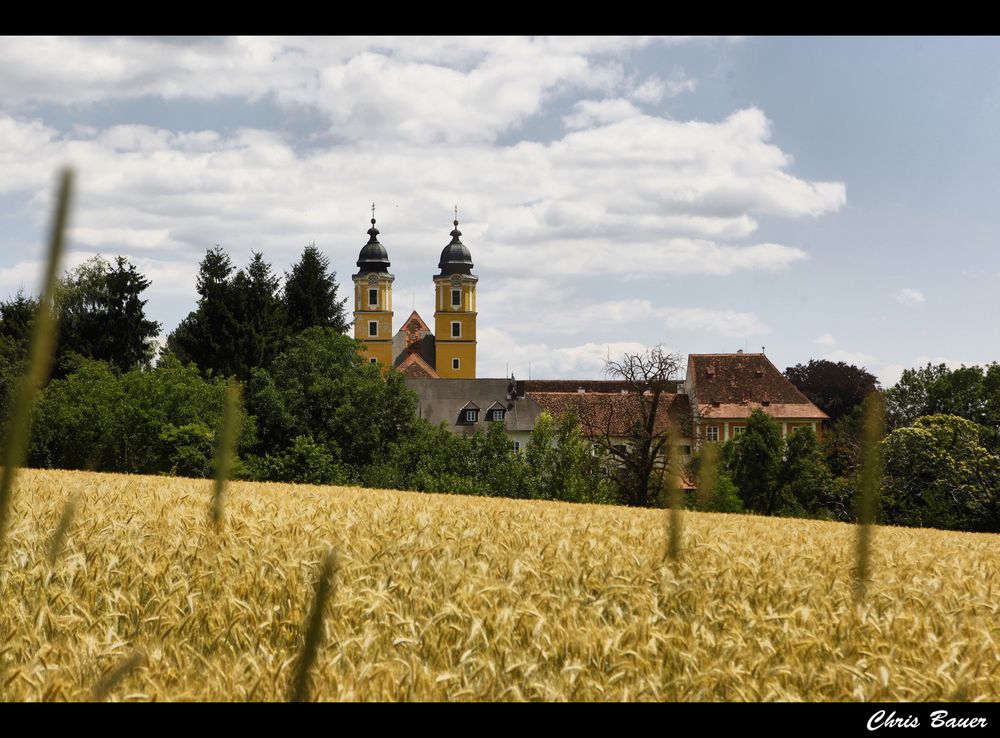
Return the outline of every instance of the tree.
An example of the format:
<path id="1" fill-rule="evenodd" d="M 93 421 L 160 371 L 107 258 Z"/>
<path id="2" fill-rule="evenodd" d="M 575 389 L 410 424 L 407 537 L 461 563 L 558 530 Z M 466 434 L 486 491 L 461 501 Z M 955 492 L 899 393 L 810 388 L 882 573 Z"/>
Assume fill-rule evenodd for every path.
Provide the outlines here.
<path id="1" fill-rule="evenodd" d="M 950 414 L 975 422 L 986 429 L 982 439 L 987 448 L 996 451 L 1000 448 L 1000 365 L 995 362 L 985 367 L 962 367 L 953 370 L 942 364 L 935 366 L 928 363 L 924 368 L 905 370 L 896 385 L 886 392 L 887 422 L 890 429 L 897 429 L 912 424 L 918 417 L 937 414 Z"/>
<path id="2" fill-rule="evenodd" d="M 337 301 L 337 291 L 336 272 L 329 272 L 329 261 L 313 244 L 304 248 L 302 256 L 286 276 L 283 298 L 288 331 L 292 335 L 311 327 L 328 327 L 345 334 L 350 324 L 346 316 L 346 298 Z"/>
<path id="3" fill-rule="evenodd" d="M 849 500 L 844 498 L 823 458 L 823 452 L 812 428 L 798 428 L 786 438 L 784 459 L 779 470 L 777 482 L 779 489 L 779 514 L 843 520 L 849 517 Z"/>
<path id="4" fill-rule="evenodd" d="M 811 359 L 808 363 L 786 368 L 784 374 L 809 400 L 815 404 L 829 416 L 829 424 L 833 423 L 859 405 L 869 393 L 879 389 L 878 379 L 864 369 L 846 363 Z"/>
<path id="5" fill-rule="evenodd" d="M 599 460 L 590 452 L 589 445 L 583 437 L 578 417 L 573 413 L 566 413 L 556 420 L 547 412 L 543 412 L 536 420 L 525 450 L 522 455 L 526 465 L 525 476 L 526 495 L 533 498 L 577 502 L 606 503 L 614 500 L 614 492 L 601 473 Z"/>
<path id="6" fill-rule="evenodd" d="M 746 431 L 732 442 L 726 450 L 726 464 L 733 481 L 739 490 L 744 504 L 748 510 L 769 515 L 775 513 L 779 506 L 778 475 L 782 457 L 783 443 L 780 425 L 758 407 L 748 417 Z"/>
<path id="7" fill-rule="evenodd" d="M 153 353 L 151 341 L 160 331 L 160 323 L 146 319 L 144 309 L 146 302 L 139 297 L 152 283 L 122 256 L 117 257 L 114 268 L 98 254 L 62 277 L 58 299 L 59 327 L 55 376 L 66 376 L 78 363 L 76 357 L 108 362 L 122 372 L 148 365 Z"/>
<path id="8" fill-rule="evenodd" d="M 9 338 L 16 343 L 26 346 L 30 337 L 31 329 L 38 305 L 38 300 L 26 294 L 20 289 L 12 300 L 0 301 L 0 334 Z"/>
<path id="9" fill-rule="evenodd" d="M 208 250 L 200 265 L 196 286 L 199 298 L 196 310 L 190 313 L 167 338 L 167 349 L 185 363 L 193 362 L 202 372 L 211 372 L 217 375 L 228 376 L 236 373 L 239 333 L 235 295 L 231 276 L 234 270 L 230 257 L 219 245 Z"/>
<path id="10" fill-rule="evenodd" d="M 383 374 L 379 367 L 366 361 L 359 353 L 360 343 L 330 328 L 311 328 L 290 339 L 286 350 L 277 357 L 270 369 L 253 369 L 246 393 L 248 411 L 258 418 L 260 451 L 281 452 L 291 447 L 296 436 L 310 436 L 329 451 L 334 461 L 359 469 L 375 462 L 391 444 L 404 438 L 413 427 L 416 417 L 416 396 L 406 387 L 404 377 L 392 369 Z"/>
<path id="11" fill-rule="evenodd" d="M 236 327 L 235 355 L 232 364 L 233 373 L 241 379 L 248 379 L 253 368 L 268 368 L 283 347 L 286 335 L 283 303 L 279 293 L 279 278 L 271 273 L 271 266 L 264 261 L 261 253 L 255 251 L 246 270 L 240 270 L 234 278 L 232 288 L 233 310 Z"/>
<path id="12" fill-rule="evenodd" d="M 620 396 L 609 394 L 601 398 L 605 406 L 597 412 L 580 415 L 586 434 L 599 448 L 602 455 L 610 462 L 607 467 L 611 473 L 622 503 L 636 506 L 649 506 L 657 501 L 668 465 L 667 450 L 671 430 L 667 422 L 667 406 L 664 399 L 676 385 L 677 377 L 683 366 L 682 357 L 657 346 L 642 353 L 624 354 L 621 360 L 607 360 L 605 374 L 621 381 L 627 397 L 623 404 Z"/>
<path id="13" fill-rule="evenodd" d="M 938 414 L 917 418 L 910 427 L 896 429 L 883 440 L 885 471 L 882 492 L 882 521 L 893 524 L 950 529 L 995 532 L 999 530 L 998 501 L 1000 497 L 1000 459 L 982 445 L 982 428 L 972 421 L 952 415 Z"/>

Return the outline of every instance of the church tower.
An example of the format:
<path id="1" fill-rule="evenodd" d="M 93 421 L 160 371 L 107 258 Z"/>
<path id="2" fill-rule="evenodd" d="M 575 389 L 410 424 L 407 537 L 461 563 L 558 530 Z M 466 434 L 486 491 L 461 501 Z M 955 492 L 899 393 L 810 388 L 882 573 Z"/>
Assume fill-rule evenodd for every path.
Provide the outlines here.
<path id="1" fill-rule="evenodd" d="M 470 252 L 461 242 L 456 210 L 451 242 L 443 249 L 439 263 L 440 274 L 433 276 L 436 290 L 435 315 L 435 369 L 442 379 L 471 379 L 476 377 L 476 284 L 479 278 L 471 273 L 473 265 Z"/>
<path id="2" fill-rule="evenodd" d="M 391 367 L 393 362 L 392 343 L 392 284 L 395 278 L 387 271 L 390 264 L 385 248 L 377 240 L 378 231 L 375 227 L 374 208 L 373 204 L 372 227 L 368 230 L 369 240 L 361 250 L 357 263 L 360 271 L 352 277 L 355 286 L 354 337 L 364 342 L 367 350 L 365 355 L 370 361 L 379 363 L 384 367 Z"/>

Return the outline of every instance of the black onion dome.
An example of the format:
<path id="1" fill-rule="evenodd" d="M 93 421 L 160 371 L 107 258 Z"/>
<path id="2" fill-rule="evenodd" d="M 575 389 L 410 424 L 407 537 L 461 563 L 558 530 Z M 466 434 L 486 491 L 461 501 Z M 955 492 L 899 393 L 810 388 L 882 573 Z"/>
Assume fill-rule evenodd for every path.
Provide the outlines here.
<path id="1" fill-rule="evenodd" d="M 357 264 L 361 273 L 378 272 L 387 272 L 390 265 L 386 249 L 377 241 L 378 229 L 374 227 L 376 220 L 372 218 L 372 226 L 367 232 L 370 238 L 360 252 Z"/>
<path id="2" fill-rule="evenodd" d="M 461 233 L 458 229 L 458 220 L 453 221 L 455 229 L 451 231 L 452 241 L 443 249 L 438 266 L 441 270 L 441 276 L 446 276 L 454 274 L 470 274 L 473 264 L 469 250 L 460 240 Z"/>

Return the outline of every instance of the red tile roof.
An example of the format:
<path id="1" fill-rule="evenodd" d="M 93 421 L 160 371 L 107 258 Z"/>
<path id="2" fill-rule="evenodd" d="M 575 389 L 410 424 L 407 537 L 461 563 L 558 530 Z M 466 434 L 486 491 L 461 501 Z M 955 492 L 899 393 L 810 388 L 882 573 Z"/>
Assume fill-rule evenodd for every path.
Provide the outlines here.
<path id="1" fill-rule="evenodd" d="M 638 397 L 634 394 L 624 394 L 620 392 L 540 392 L 528 390 L 525 395 L 557 418 L 569 412 L 574 412 L 580 420 L 584 435 L 594 436 L 606 434 L 615 437 L 627 437 L 633 425 L 641 417 Z M 679 429 L 681 437 L 690 437 L 690 414 L 687 395 L 664 392 L 660 397 L 661 404 L 658 411 L 654 431 L 658 434 L 670 428 Z"/>

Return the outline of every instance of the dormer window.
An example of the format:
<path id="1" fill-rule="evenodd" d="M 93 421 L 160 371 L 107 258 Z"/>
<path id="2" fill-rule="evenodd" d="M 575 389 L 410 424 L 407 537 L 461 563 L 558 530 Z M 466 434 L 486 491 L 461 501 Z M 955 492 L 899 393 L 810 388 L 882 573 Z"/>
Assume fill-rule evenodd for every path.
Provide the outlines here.
<path id="1" fill-rule="evenodd" d="M 761 369 L 755 369 L 754 374 L 755 378 L 762 378 L 763 376 L 763 370 Z"/>
<path id="2" fill-rule="evenodd" d="M 503 409 L 494 409 L 490 411 L 490 421 L 503 421 L 505 413 Z"/>
<path id="3" fill-rule="evenodd" d="M 718 401 L 713 401 L 712 400 L 711 405 L 713 408 L 717 408 L 720 406 L 720 402 Z"/>
<path id="4" fill-rule="evenodd" d="M 477 420 L 478 411 L 473 409 L 465 410 L 465 421 L 468 423 L 475 423 Z"/>
<path id="5" fill-rule="evenodd" d="M 767 407 L 771 405 L 770 400 L 763 400 L 761 404 L 763 405 L 761 406 Z"/>
<path id="6" fill-rule="evenodd" d="M 707 370 L 707 374 L 708 378 L 714 378 L 716 373 L 714 367 L 708 367 Z"/>

